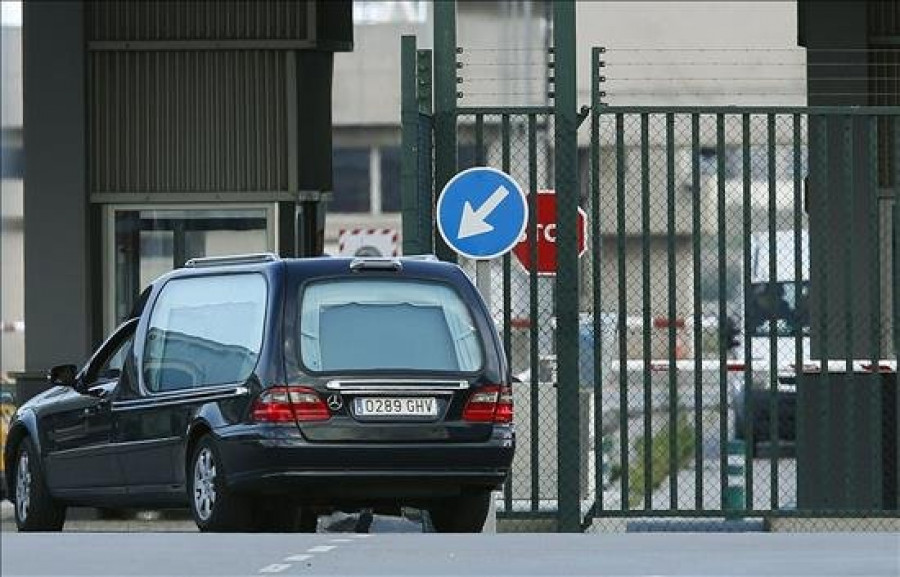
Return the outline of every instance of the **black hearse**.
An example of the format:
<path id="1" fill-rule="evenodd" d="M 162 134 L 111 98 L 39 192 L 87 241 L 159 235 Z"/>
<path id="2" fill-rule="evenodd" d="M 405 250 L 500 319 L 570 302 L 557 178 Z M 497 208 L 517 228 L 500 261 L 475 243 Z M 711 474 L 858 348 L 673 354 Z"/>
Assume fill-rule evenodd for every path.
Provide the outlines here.
<path id="1" fill-rule="evenodd" d="M 506 480 L 514 451 L 510 377 L 500 341 L 489 313 L 470 280 L 459 267 L 426 258 L 372 259 L 282 259 L 267 254 L 197 259 L 155 281 L 143 294 L 136 311 L 106 341 L 80 371 L 74 364 L 53 367 L 50 377 L 55 386 L 20 407 L 13 418 L 3 459 L 19 530 L 60 530 L 67 506 L 134 507 L 190 507 L 201 531 L 315 530 L 317 515 L 337 510 L 371 509 L 390 513 L 405 505 L 428 510 L 437 531 L 478 532 L 485 521 L 491 493 Z"/>

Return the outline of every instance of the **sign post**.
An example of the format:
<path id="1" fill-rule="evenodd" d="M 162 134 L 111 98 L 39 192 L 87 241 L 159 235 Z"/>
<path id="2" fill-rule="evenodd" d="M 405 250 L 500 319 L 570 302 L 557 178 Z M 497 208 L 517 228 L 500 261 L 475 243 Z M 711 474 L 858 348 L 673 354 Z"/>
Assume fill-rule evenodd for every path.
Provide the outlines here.
<path id="1" fill-rule="evenodd" d="M 492 311 L 491 284 L 492 286 L 491 267 L 491 262 L 486 260 L 476 261 L 476 286 L 483 299 L 488 310 Z"/>
<path id="2" fill-rule="evenodd" d="M 449 248 L 461 255 L 476 261 L 476 286 L 490 312 L 492 305 L 491 260 L 507 253 L 521 240 L 528 220 L 528 207 L 525 194 L 517 182 L 506 173 L 489 167 L 476 167 L 462 171 L 447 182 L 438 199 L 436 209 L 436 220 L 440 236 Z M 484 532 L 496 532 L 495 494 L 491 495 L 491 508 Z"/>

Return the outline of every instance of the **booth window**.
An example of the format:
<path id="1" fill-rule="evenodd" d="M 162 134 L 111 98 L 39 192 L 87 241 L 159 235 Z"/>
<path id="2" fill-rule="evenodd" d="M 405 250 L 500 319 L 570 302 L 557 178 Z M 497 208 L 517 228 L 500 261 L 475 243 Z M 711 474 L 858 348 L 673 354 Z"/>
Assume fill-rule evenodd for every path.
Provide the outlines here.
<path id="1" fill-rule="evenodd" d="M 329 212 L 346 213 L 368 212 L 370 208 L 370 148 L 339 148 L 335 147 L 333 154 L 333 199 L 328 205 Z"/>
<path id="2" fill-rule="evenodd" d="M 143 289 L 159 276 L 181 266 L 190 258 L 274 251 L 271 209 L 261 207 L 204 209 L 150 208 L 134 209 L 124 207 L 112 209 L 112 240 L 114 245 L 110 263 L 109 278 L 113 279 L 111 309 L 106 323 L 108 327 L 115 326 L 129 315 L 134 303 Z"/>
<path id="3" fill-rule="evenodd" d="M 380 148 L 381 174 L 381 187 L 382 203 L 381 208 L 382 212 L 401 212 L 400 175 L 400 151 L 398 147 L 394 146 Z"/>

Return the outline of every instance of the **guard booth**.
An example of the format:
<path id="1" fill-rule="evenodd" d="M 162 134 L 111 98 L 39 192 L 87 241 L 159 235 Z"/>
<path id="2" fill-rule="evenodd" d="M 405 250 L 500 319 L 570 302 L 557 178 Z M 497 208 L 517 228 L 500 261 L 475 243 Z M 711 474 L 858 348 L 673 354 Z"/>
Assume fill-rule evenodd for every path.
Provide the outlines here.
<path id="1" fill-rule="evenodd" d="M 332 192 L 331 97 L 334 52 L 353 50 L 351 0 L 225 2 L 81 1 L 26 2 L 23 7 L 24 47 L 25 210 L 26 372 L 17 379 L 21 401 L 42 388 L 46 367 L 84 359 L 98 341 L 127 316 L 141 291 L 154 278 L 194 257 L 253 252 L 275 252 L 287 257 L 322 254 L 325 204 Z"/>

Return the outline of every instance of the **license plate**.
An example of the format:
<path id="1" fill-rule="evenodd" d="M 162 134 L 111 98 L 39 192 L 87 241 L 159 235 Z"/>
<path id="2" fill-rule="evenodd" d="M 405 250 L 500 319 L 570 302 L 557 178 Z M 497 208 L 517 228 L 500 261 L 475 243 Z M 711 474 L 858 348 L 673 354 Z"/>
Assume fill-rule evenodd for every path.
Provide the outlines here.
<path id="1" fill-rule="evenodd" d="M 372 417 L 407 416 L 424 417 L 435 417 L 437 413 L 437 406 L 436 399 L 432 397 L 365 397 L 354 399 L 354 413 L 359 416 Z"/>

